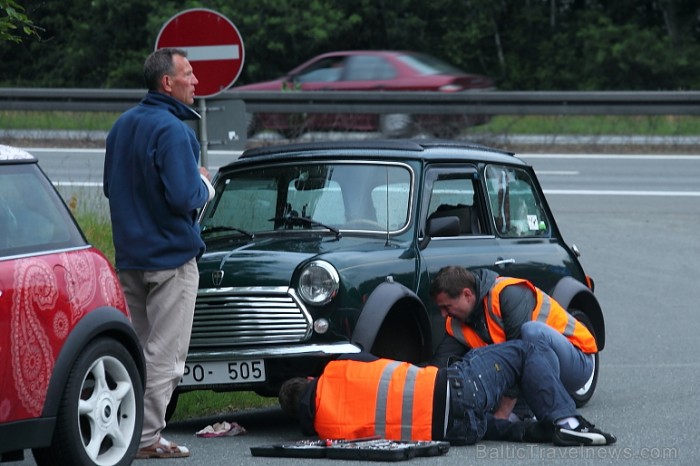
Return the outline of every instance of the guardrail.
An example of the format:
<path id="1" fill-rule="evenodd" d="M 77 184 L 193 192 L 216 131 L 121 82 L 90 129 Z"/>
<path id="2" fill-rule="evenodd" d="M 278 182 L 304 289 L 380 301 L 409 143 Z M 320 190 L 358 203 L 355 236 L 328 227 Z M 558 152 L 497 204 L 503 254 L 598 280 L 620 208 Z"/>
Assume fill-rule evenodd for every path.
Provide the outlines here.
<path id="1" fill-rule="evenodd" d="M 213 97 L 207 98 L 206 102 L 228 99 L 239 99 L 245 101 L 247 112 L 302 113 L 375 113 L 501 115 L 700 115 L 700 91 L 669 91 L 647 92 L 632 91 L 578 92 L 543 91 L 500 91 L 445 93 L 425 92 L 290 91 L 270 92 L 263 91 L 248 92 L 230 90 Z M 121 112 L 136 104 L 146 93 L 143 89 L 0 88 L 0 110 L 110 111 Z"/>

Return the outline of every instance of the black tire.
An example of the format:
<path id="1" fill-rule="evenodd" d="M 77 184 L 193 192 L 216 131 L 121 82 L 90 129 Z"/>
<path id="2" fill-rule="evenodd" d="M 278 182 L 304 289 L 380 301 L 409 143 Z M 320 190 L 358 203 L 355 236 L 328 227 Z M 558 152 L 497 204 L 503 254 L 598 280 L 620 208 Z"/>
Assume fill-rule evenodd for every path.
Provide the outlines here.
<path id="1" fill-rule="evenodd" d="M 577 408 L 584 406 L 592 397 L 597 385 L 599 370 L 599 353 L 594 354 L 594 368 L 592 376 L 584 387 L 571 394 L 576 404 Z M 569 311 L 570 314 L 585 326 L 596 339 L 595 331 L 591 321 L 587 315 L 579 310 L 574 309 Z"/>
<path id="2" fill-rule="evenodd" d="M 38 466 L 72 466 L 77 465 L 124 466 L 132 463 L 140 441 L 143 423 L 143 385 L 136 363 L 126 348 L 116 340 L 101 336 L 89 344 L 81 353 L 75 362 L 69 375 L 60 404 L 52 443 L 49 447 L 32 450 Z"/>
<path id="3" fill-rule="evenodd" d="M 370 352 L 375 356 L 409 362 L 416 364 L 424 362 L 427 357 L 425 349 L 425 337 L 417 322 L 411 318 L 407 318 L 405 313 L 391 312 L 387 317 L 380 328 L 375 341 Z"/>

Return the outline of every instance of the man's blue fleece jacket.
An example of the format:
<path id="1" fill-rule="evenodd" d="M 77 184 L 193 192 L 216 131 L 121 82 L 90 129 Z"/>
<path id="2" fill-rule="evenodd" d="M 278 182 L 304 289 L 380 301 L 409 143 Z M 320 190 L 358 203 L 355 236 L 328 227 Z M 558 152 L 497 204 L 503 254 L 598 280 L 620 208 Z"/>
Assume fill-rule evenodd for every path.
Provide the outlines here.
<path id="1" fill-rule="evenodd" d="M 110 204 L 116 267 L 127 270 L 160 270 L 176 268 L 205 252 L 196 218 L 198 209 L 203 207 L 208 198 L 208 189 L 201 178 L 198 164 L 200 149 L 195 133 L 183 120 L 198 119 L 199 115 L 188 106 L 163 93 L 150 91 L 140 103 L 119 117 L 107 137 L 103 187 Z"/>

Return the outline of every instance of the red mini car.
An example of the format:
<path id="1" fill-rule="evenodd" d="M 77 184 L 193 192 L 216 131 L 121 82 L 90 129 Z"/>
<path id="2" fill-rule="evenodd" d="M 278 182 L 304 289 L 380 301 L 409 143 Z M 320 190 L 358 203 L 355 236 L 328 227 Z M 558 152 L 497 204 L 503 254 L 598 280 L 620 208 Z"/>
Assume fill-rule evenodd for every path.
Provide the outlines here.
<path id="1" fill-rule="evenodd" d="M 312 91 L 364 91 L 369 92 L 392 91 L 420 91 L 453 92 L 493 90 L 494 84 L 491 79 L 481 75 L 467 73 L 432 56 L 420 53 L 404 51 L 342 51 L 322 54 L 313 58 L 297 67 L 281 78 L 270 81 L 236 87 L 236 91 L 272 91 L 289 90 Z M 386 137 L 401 137 L 417 133 L 428 133 L 439 136 L 451 136 L 464 127 L 486 122 L 486 116 L 470 115 L 342 114 L 272 114 L 266 113 L 248 117 L 248 133 L 252 134 L 261 129 L 273 129 L 292 137 L 306 130 L 336 130 L 379 131 Z"/>
<path id="2" fill-rule="evenodd" d="M 0 462 L 24 459 L 24 449 L 32 449 L 37 465 L 126 465 L 132 462 L 141 436 L 143 417 L 143 388 L 145 372 L 142 351 L 132 326 L 126 302 L 113 267 L 102 253 L 89 244 L 51 183 L 39 167 L 36 158 L 22 150 L 0 144 Z"/>

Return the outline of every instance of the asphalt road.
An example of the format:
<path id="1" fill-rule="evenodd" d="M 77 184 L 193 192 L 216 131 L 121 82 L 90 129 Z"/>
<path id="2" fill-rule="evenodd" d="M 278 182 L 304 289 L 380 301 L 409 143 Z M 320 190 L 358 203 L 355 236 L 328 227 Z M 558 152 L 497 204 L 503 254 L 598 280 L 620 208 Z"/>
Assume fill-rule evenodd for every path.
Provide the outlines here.
<path id="1" fill-rule="evenodd" d="M 594 398 L 580 412 L 590 420 L 618 437 L 618 444 L 609 447 L 573 448 L 488 442 L 470 447 L 453 447 L 444 457 L 411 459 L 409 464 L 452 466 L 505 464 L 520 465 L 562 464 L 693 465 L 700 463 L 698 432 L 700 408 L 700 364 L 696 355 L 700 352 L 700 311 L 700 288 L 696 274 L 700 257 L 700 156 L 606 156 L 526 155 L 522 157 L 534 165 L 566 241 L 577 244 L 585 270 L 596 281 L 596 293 L 606 315 L 607 345 L 601 356 L 600 379 Z M 170 465 L 356 465 L 364 462 L 315 459 L 298 460 L 251 457 L 249 447 L 302 438 L 296 426 L 277 409 L 265 409 L 175 423 L 166 428 L 165 436 L 191 448 L 191 458 L 166 461 Z M 237 422 L 248 430 L 245 436 L 203 439 L 193 433 L 211 423 L 225 420 Z M 53 165 L 68 160 L 54 155 L 35 153 L 50 176 L 58 181 Z M 134 464 L 163 465 L 162 460 L 143 460 Z M 74 182 L 80 181 L 72 168 L 67 168 Z M 27 460 L 14 464 L 33 465 L 31 454 Z M 88 171 L 101 169 L 98 164 L 86 166 Z"/>

